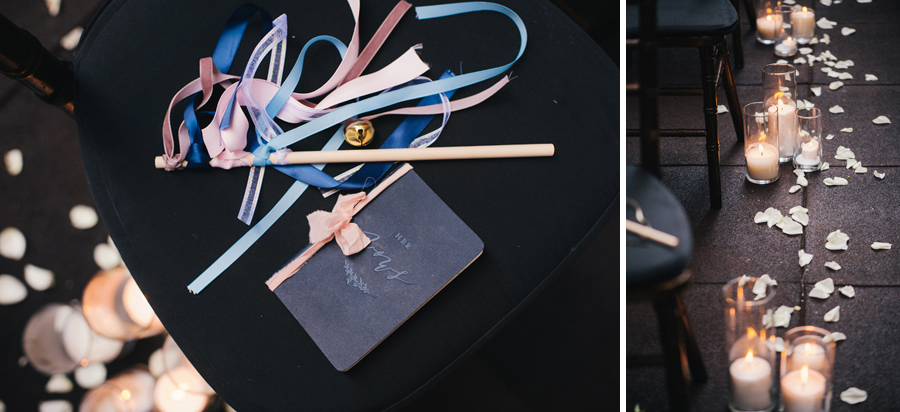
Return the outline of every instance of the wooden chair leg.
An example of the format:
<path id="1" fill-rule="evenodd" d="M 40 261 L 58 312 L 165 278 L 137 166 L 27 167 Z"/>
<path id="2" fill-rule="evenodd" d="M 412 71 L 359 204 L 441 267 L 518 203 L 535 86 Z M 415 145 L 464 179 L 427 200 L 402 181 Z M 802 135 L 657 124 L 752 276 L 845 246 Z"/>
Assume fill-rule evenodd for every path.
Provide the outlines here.
<path id="1" fill-rule="evenodd" d="M 743 144 L 744 128 L 743 124 L 742 107 L 740 103 L 733 75 L 727 54 L 727 47 L 723 50 L 726 54 L 723 59 L 724 61 L 723 75 L 724 81 L 724 88 L 729 107 L 732 120 L 736 135 L 736 144 Z"/>
<path id="2" fill-rule="evenodd" d="M 671 411 L 686 412 L 690 411 L 688 393 L 690 368 L 685 349 L 685 341 L 681 337 L 678 312 L 675 292 L 666 292 L 654 300 L 654 308 L 657 314 L 666 372 L 666 382 L 669 401 Z"/>
<path id="3" fill-rule="evenodd" d="M 703 109 L 705 120 L 707 160 L 711 208 L 719 210 L 722 206 L 722 200 L 719 151 L 719 143 L 717 127 L 717 109 L 716 80 L 717 74 L 715 45 L 700 47 L 701 75 L 703 94 Z"/>

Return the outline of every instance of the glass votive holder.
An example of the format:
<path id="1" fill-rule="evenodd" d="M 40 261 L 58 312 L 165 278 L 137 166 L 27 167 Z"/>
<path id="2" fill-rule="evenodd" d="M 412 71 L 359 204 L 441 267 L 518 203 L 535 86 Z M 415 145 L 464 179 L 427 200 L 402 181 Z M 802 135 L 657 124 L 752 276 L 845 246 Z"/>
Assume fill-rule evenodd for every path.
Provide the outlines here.
<path id="1" fill-rule="evenodd" d="M 820 109 L 814 107 L 812 108 L 806 108 L 797 110 L 798 133 L 794 148 L 794 156 L 793 164 L 795 169 L 799 169 L 805 172 L 818 171 L 821 165 L 823 156 L 822 141 L 822 113 Z"/>
<path id="2" fill-rule="evenodd" d="M 177 345 L 172 337 L 168 336 L 161 349 L 165 371 L 157 380 L 154 396 L 156 407 L 160 412 L 196 412 L 207 411 L 216 404 L 216 397 L 214 391 L 189 361 Z"/>
<path id="3" fill-rule="evenodd" d="M 46 374 L 63 374 L 71 372 L 80 366 L 86 366 L 92 362 L 106 363 L 113 360 L 121 353 L 124 342 L 101 336 L 92 330 L 86 320 L 78 304 L 67 304 L 53 303 L 42 308 L 31 317 L 26 325 L 22 340 L 24 353 L 30 364 L 37 370 Z"/>
<path id="4" fill-rule="evenodd" d="M 833 380 L 833 372 L 835 345 L 828 330 L 812 326 L 800 326 L 787 331 L 784 336 L 784 349 L 781 356 L 781 375 L 780 383 L 781 389 L 780 410 L 786 412 L 829 412 L 832 394 Z"/>
<path id="5" fill-rule="evenodd" d="M 790 6 L 780 6 L 778 9 L 782 17 L 783 24 L 780 28 L 776 28 L 775 37 L 776 37 L 774 49 L 775 55 L 782 57 L 788 57 L 796 55 L 798 50 L 798 43 L 794 38 L 792 32 L 792 24 L 789 24 L 792 10 Z"/>
<path id="6" fill-rule="evenodd" d="M 776 118 L 771 116 L 769 110 L 773 105 L 762 102 L 749 103 L 743 107 L 744 135 L 744 151 L 747 169 L 746 174 L 747 180 L 756 184 L 766 184 L 774 182 L 779 178 L 779 141 L 778 122 Z"/>
<path id="7" fill-rule="evenodd" d="M 768 109 L 772 115 L 773 120 L 777 120 L 779 135 L 779 161 L 783 163 L 792 161 L 797 130 L 796 117 L 796 107 L 797 71 L 795 67 L 789 64 L 782 64 L 777 63 L 764 66 L 762 70 L 764 102 L 770 104 L 775 107 Z"/>
<path id="8" fill-rule="evenodd" d="M 793 7 L 790 17 L 793 38 L 800 44 L 808 44 L 815 36 L 815 13 L 813 9 L 798 5 Z"/>
<path id="9" fill-rule="evenodd" d="M 125 371 L 101 385 L 87 392 L 80 403 L 79 412 L 152 412 L 154 407 L 154 388 L 157 380 L 144 368 L 137 367 Z"/>
<path id="10" fill-rule="evenodd" d="M 156 335 L 166 331 L 125 266 L 120 266 L 112 269 L 98 272 L 86 286 L 82 297 L 84 314 L 93 329 L 98 333 L 109 338 L 127 341 Z"/>
<path id="11" fill-rule="evenodd" d="M 766 0 L 757 0 L 755 4 L 756 15 L 757 41 L 763 44 L 771 44 L 775 43 L 777 30 L 783 26 L 783 18 L 777 9 L 780 5 L 780 1 Z"/>
<path id="12" fill-rule="evenodd" d="M 740 277 L 728 282 L 723 288 L 725 303 L 725 341 L 728 354 L 729 367 L 728 406 L 730 410 L 735 412 L 756 411 L 772 411 L 775 407 L 777 398 L 775 389 L 775 337 L 774 333 L 772 300 L 775 295 L 774 287 L 766 282 L 759 282 L 758 278 Z M 765 297 L 755 299 L 759 292 L 765 292 Z"/>

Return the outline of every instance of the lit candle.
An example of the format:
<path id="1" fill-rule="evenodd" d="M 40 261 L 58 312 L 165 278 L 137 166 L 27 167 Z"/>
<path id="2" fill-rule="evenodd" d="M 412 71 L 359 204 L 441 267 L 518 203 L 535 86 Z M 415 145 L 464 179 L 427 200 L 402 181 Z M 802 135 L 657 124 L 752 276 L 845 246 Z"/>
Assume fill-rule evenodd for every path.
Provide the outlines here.
<path id="1" fill-rule="evenodd" d="M 819 155 L 819 143 L 816 139 L 812 139 L 808 141 L 801 144 L 801 154 L 796 160 L 798 164 L 814 166 L 819 164 L 820 160 Z"/>
<path id="2" fill-rule="evenodd" d="M 776 29 L 782 29 L 783 19 L 779 13 L 773 14 L 772 13 L 771 9 L 767 9 L 768 14 L 764 17 L 759 17 L 757 20 L 757 28 L 760 39 L 774 41 L 777 32 Z"/>
<path id="3" fill-rule="evenodd" d="M 824 396 L 826 387 L 826 378 L 820 373 L 805 366 L 799 370 L 795 370 L 784 376 L 781 380 L 781 386 L 784 403 L 784 412 L 820 412 L 823 407 Z"/>
<path id="4" fill-rule="evenodd" d="M 190 367 L 182 366 L 169 371 L 158 379 L 154 391 L 154 398 L 157 409 L 162 412 L 186 412 L 203 411 L 206 407 L 210 400 L 210 394 L 198 391 L 202 378 Z M 201 385 L 206 385 L 204 380 Z"/>
<path id="5" fill-rule="evenodd" d="M 129 278 L 124 286 L 122 298 L 123 304 L 125 311 L 135 324 L 146 327 L 160 323 L 149 303 L 137 285 L 133 278 Z"/>
<path id="6" fill-rule="evenodd" d="M 825 354 L 824 350 L 821 346 L 807 342 L 793 348 L 792 362 L 795 367 L 800 366 L 807 366 L 812 369 L 820 369 L 824 367 L 825 359 Z"/>
<path id="7" fill-rule="evenodd" d="M 781 56 L 794 56 L 797 52 L 797 41 L 790 36 L 785 39 L 775 46 L 775 54 Z"/>
<path id="8" fill-rule="evenodd" d="M 750 144 L 745 154 L 748 172 L 748 176 L 755 180 L 772 180 L 778 177 L 779 160 L 778 149 L 773 145 L 765 142 L 765 136 L 764 134 L 760 136 L 760 142 Z"/>
<path id="9" fill-rule="evenodd" d="M 769 124 L 777 121 L 779 137 L 779 157 L 782 159 L 789 159 L 793 158 L 794 141 L 796 140 L 797 128 L 796 108 L 790 104 L 794 101 L 784 96 L 780 96 L 777 101 L 777 106 L 773 106 L 769 108 Z"/>
<path id="10" fill-rule="evenodd" d="M 109 380 L 101 386 L 93 389 L 87 393 L 81 402 L 81 410 L 88 410 L 92 412 L 118 412 L 122 411 L 139 412 L 152 412 L 154 404 L 154 393 L 155 379 L 145 370 L 136 368 L 119 375 Z"/>
<path id="11" fill-rule="evenodd" d="M 815 14 L 813 10 L 808 10 L 807 7 L 803 7 L 802 10 L 798 8 L 793 10 L 790 17 L 794 36 L 801 44 L 806 44 L 814 37 L 815 23 Z"/>
<path id="12" fill-rule="evenodd" d="M 771 366 L 766 360 L 754 356 L 751 349 L 744 358 L 736 359 L 729 368 L 733 387 L 733 406 L 743 410 L 763 410 L 771 404 Z"/>

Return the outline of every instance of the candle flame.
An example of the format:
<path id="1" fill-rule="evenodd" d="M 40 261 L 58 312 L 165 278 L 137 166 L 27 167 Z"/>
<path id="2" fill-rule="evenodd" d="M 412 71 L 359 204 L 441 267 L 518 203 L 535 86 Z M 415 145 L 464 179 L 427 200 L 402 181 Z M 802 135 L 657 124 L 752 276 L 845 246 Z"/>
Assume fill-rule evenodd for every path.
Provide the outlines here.
<path id="1" fill-rule="evenodd" d="M 751 339 L 755 338 L 757 334 L 755 330 L 751 327 L 748 327 L 747 332 L 747 336 L 748 340 Z"/>
<path id="2" fill-rule="evenodd" d="M 766 18 L 767 21 L 772 21 L 772 17 L 771 15 L 767 15 Z"/>
<path id="3" fill-rule="evenodd" d="M 778 104 L 779 110 L 783 109 L 783 102 L 779 97 L 778 102 Z"/>
<path id="4" fill-rule="evenodd" d="M 185 398 L 185 392 L 181 390 L 177 389 L 173 391 L 172 390 L 171 396 L 173 400 L 179 401 Z"/>
<path id="5" fill-rule="evenodd" d="M 802 12 L 806 12 L 807 11 L 807 7 L 805 6 L 804 5 L 802 9 L 804 11 Z"/>
<path id="6" fill-rule="evenodd" d="M 753 354 L 752 350 L 749 350 L 747 356 L 746 354 L 745 360 L 748 364 L 749 363 L 753 362 Z"/>
<path id="7" fill-rule="evenodd" d="M 762 157 L 764 154 L 764 152 L 762 144 L 760 144 L 759 146 L 758 144 L 759 152 L 760 156 Z"/>
<path id="8" fill-rule="evenodd" d="M 131 396 L 131 392 L 129 390 L 125 389 L 120 392 L 119 397 L 121 400 L 126 401 L 130 400 Z"/>
<path id="9" fill-rule="evenodd" d="M 808 353 L 812 352 L 812 346 L 811 344 L 807 342 L 804 346 L 804 352 L 808 354 Z"/>
<path id="10" fill-rule="evenodd" d="M 808 373 L 809 375 L 808 369 L 808 365 L 807 367 L 806 365 L 801 368 L 801 380 L 805 383 L 807 380 L 808 382 Z"/>
<path id="11" fill-rule="evenodd" d="M 89 360 L 87 359 L 83 359 L 79 362 L 82 367 L 88 366 L 87 365 L 89 364 Z"/>
<path id="12" fill-rule="evenodd" d="M 792 37 L 790 36 L 788 36 L 787 40 L 790 41 L 792 41 Z"/>

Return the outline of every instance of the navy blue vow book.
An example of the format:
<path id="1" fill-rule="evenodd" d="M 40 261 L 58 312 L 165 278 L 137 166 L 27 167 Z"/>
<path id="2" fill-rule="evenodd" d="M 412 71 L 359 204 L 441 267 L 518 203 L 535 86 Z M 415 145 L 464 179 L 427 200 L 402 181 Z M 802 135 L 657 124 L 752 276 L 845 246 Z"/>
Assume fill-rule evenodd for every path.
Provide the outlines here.
<path id="1" fill-rule="evenodd" d="M 371 244 L 356 255 L 344 256 L 335 241 L 331 241 L 309 259 L 307 263 L 275 289 L 275 293 L 294 316 L 337 370 L 346 371 L 351 368 L 442 289 L 483 252 L 483 242 L 425 183 L 414 171 L 410 170 L 371 201 L 352 220 L 371 238 Z"/>

